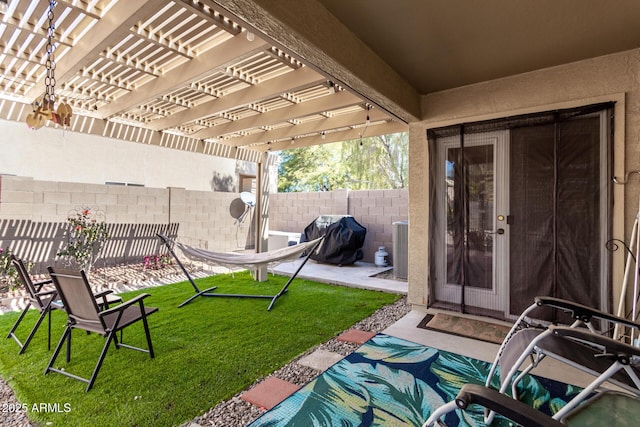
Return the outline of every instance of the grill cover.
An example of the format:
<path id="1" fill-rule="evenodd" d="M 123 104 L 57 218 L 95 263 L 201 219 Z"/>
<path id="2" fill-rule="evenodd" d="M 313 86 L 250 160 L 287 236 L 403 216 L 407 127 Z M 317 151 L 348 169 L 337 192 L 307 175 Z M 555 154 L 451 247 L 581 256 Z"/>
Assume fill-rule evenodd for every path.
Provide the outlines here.
<path id="1" fill-rule="evenodd" d="M 310 256 L 315 261 L 340 265 L 349 265 L 363 258 L 362 248 L 364 244 L 366 233 L 366 228 L 361 225 L 351 216 L 345 216 L 326 215 L 320 216 L 306 227 L 301 235 L 301 242 L 313 240 L 324 235 L 326 236 L 318 251 Z"/>

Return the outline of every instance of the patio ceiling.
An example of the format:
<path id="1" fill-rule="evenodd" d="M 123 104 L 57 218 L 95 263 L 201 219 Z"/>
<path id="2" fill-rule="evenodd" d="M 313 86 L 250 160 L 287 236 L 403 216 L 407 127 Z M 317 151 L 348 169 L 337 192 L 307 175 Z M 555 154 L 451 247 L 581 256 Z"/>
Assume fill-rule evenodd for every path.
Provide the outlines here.
<path id="1" fill-rule="evenodd" d="M 244 25 L 214 3 L 188 0 L 58 0 L 55 9 L 55 93 L 57 102 L 68 102 L 74 109 L 70 130 L 231 158 L 260 162 L 261 152 L 358 138 L 407 130 L 406 124 L 300 60 Z M 47 30 L 49 2 L 42 0 L 9 0 L 7 10 L 0 18 L 0 118 L 24 122 L 45 91 Z"/>
<path id="2" fill-rule="evenodd" d="M 425 94 L 509 76 L 640 47 L 640 1 L 634 0 L 404 0 L 397 1 L 379 0 L 317 0 L 344 25 L 390 65 L 421 94 Z"/>
<path id="3" fill-rule="evenodd" d="M 372 102 L 408 122 L 426 119 L 431 112 L 422 110 L 422 96 L 432 93 L 556 66 L 640 47 L 640 1 L 634 0 L 376 0 L 214 0 L 294 52 L 309 63 L 319 67 L 355 91 L 365 94 Z"/>

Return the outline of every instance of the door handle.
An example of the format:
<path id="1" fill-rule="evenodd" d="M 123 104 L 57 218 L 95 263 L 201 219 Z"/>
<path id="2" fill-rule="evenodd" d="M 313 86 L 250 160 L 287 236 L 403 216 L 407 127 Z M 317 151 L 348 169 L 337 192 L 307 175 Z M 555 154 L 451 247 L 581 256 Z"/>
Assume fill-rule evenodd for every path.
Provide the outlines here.
<path id="1" fill-rule="evenodd" d="M 499 228 L 495 231 L 489 232 L 486 234 L 495 234 L 502 235 L 506 232 L 505 231 L 503 228 Z"/>

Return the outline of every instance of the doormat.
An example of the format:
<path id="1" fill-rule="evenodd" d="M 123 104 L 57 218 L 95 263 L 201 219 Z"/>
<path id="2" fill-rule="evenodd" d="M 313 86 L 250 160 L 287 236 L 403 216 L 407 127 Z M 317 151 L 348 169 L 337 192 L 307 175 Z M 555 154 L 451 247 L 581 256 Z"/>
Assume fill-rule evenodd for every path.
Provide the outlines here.
<path id="1" fill-rule="evenodd" d="M 447 333 L 462 337 L 466 337 L 496 344 L 501 344 L 511 327 L 496 324 L 443 313 L 438 313 L 434 315 L 427 315 L 418 325 L 419 328 Z"/>

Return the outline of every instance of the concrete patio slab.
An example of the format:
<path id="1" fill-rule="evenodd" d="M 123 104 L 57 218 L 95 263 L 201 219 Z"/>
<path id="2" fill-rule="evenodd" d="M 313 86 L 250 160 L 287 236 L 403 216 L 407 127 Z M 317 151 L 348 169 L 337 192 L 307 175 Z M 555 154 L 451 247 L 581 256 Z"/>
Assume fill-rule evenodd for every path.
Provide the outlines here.
<path id="1" fill-rule="evenodd" d="M 317 350 L 310 354 L 298 360 L 298 364 L 312 368 L 320 371 L 324 371 L 338 362 L 343 359 L 343 356 L 337 353 L 321 349 L 317 349 Z"/>
<path id="2" fill-rule="evenodd" d="M 331 264 L 325 264 L 310 260 L 301 270 L 297 277 L 324 283 L 388 292 L 406 295 L 408 290 L 408 283 L 405 281 L 379 278 L 374 276 L 390 269 L 389 267 L 378 267 L 374 264 L 358 261 L 351 265 L 339 266 Z M 270 270 L 274 273 L 290 276 L 296 271 L 302 261 L 297 259 L 296 261 L 282 263 Z"/>
<path id="3" fill-rule="evenodd" d="M 241 399 L 253 404 L 261 408 L 267 409 L 271 409 L 283 400 L 298 390 L 300 387 L 287 381 L 274 377 L 269 377 L 251 389 L 241 395 Z"/>

